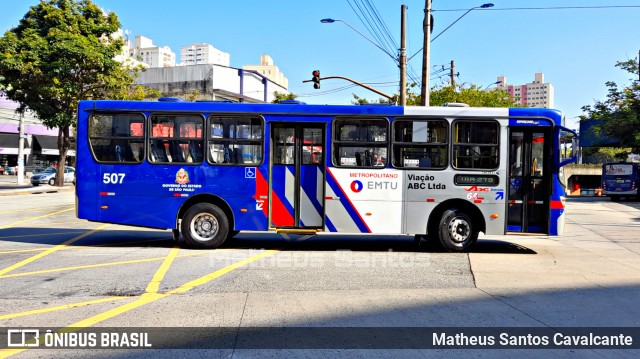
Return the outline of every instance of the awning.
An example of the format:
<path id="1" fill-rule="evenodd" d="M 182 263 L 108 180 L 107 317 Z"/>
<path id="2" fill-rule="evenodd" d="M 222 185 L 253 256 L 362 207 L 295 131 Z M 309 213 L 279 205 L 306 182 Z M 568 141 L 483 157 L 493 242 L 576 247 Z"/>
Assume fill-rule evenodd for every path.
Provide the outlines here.
<path id="1" fill-rule="evenodd" d="M 16 148 L 18 147 L 18 143 L 19 135 L 16 133 L 0 133 L 0 148 Z"/>
<path id="2" fill-rule="evenodd" d="M 0 133 L 0 155 L 18 155 L 18 145 L 19 135 L 16 133 Z M 29 142 L 25 138 L 24 145 L 24 154 L 28 155 L 32 152 L 29 146 Z"/>
<path id="3" fill-rule="evenodd" d="M 57 143 L 58 139 L 57 136 L 33 135 L 33 138 L 35 138 L 35 142 L 33 148 L 36 153 L 39 151 L 42 155 L 59 155 L 59 152 Z"/>

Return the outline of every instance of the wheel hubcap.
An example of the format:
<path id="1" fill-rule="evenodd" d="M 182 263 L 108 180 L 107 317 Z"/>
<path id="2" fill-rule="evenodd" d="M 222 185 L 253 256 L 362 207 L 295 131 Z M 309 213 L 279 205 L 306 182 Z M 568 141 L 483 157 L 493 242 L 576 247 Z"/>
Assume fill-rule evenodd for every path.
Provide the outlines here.
<path id="1" fill-rule="evenodd" d="M 460 243 L 466 241 L 469 237 L 471 231 L 470 224 L 466 220 L 458 218 L 454 218 L 449 224 L 448 229 L 451 237 L 455 242 Z"/>
<path id="2" fill-rule="evenodd" d="M 219 225 L 217 219 L 212 215 L 208 213 L 201 213 L 194 217 L 190 225 L 190 229 L 193 237 L 200 241 L 208 241 L 213 239 L 217 234 L 219 229 Z"/>

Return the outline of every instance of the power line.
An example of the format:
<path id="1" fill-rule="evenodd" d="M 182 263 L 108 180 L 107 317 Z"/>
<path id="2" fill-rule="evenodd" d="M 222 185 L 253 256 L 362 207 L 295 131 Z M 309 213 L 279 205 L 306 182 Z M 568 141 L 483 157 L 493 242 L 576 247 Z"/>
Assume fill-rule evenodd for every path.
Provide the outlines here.
<path id="1" fill-rule="evenodd" d="M 380 16 L 378 11 L 374 4 L 369 0 L 366 0 L 372 12 L 375 17 L 377 22 L 380 26 L 382 31 L 386 34 L 387 41 L 389 41 L 392 49 L 398 49 L 399 47 L 398 43 L 395 39 L 391 34 L 388 27 L 384 21 L 384 19 Z"/>
<path id="2" fill-rule="evenodd" d="M 360 21 L 365 27 L 368 31 L 377 41 L 376 45 L 381 49 L 384 47 L 383 51 L 388 54 L 397 62 L 397 59 L 392 55 L 390 55 L 396 51 L 389 51 L 386 43 L 381 39 L 380 35 L 373 27 L 370 20 L 365 12 L 357 1 L 354 1 L 356 7 L 348 0 L 348 3 Z M 357 11 L 355 7 L 359 8 Z"/>
<path id="3" fill-rule="evenodd" d="M 605 5 L 601 6 L 571 6 L 549 7 L 526 7 L 504 8 L 491 8 L 483 9 L 483 11 L 500 11 L 523 10 L 555 10 L 578 9 L 598 9 L 621 8 L 640 8 L 640 5 Z M 469 9 L 445 9 L 435 10 L 435 9 L 431 11 L 447 12 L 466 11 Z"/>

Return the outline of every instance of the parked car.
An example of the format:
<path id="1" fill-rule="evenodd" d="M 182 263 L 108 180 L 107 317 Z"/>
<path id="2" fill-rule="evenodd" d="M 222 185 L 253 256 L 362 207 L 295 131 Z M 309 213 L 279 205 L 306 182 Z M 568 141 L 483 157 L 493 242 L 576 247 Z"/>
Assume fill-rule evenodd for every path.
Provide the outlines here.
<path id="1" fill-rule="evenodd" d="M 33 186 L 37 186 L 41 184 L 45 184 L 54 185 L 57 169 L 53 167 L 48 167 L 44 171 L 34 174 L 31 178 L 31 182 Z M 75 168 L 67 166 L 65 166 L 64 171 L 64 182 L 66 183 L 70 182 L 75 184 Z"/>

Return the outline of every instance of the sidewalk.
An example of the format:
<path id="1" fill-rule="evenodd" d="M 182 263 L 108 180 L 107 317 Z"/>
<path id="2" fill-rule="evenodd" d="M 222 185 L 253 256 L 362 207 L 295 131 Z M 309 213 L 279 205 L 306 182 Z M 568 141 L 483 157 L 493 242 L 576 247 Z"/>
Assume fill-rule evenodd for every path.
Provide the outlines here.
<path id="1" fill-rule="evenodd" d="M 28 178 L 25 176 L 23 185 L 18 184 L 18 176 L 14 175 L 0 175 L 0 196 L 6 196 L 30 194 L 53 193 L 60 192 L 75 191 L 75 186 L 71 183 L 65 183 L 63 187 L 59 187 L 46 185 L 33 186 Z"/>

